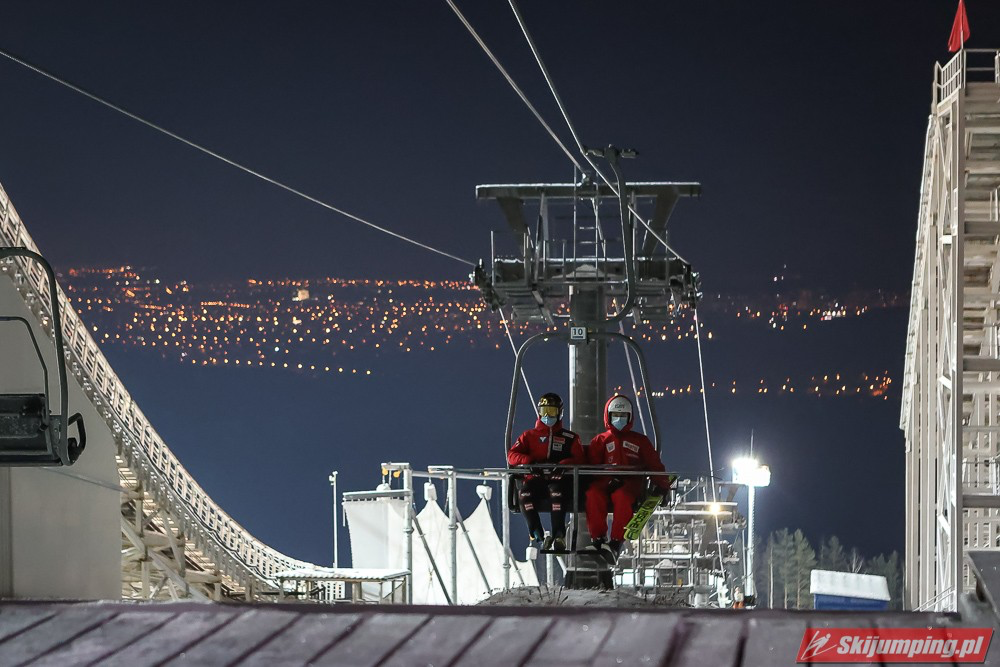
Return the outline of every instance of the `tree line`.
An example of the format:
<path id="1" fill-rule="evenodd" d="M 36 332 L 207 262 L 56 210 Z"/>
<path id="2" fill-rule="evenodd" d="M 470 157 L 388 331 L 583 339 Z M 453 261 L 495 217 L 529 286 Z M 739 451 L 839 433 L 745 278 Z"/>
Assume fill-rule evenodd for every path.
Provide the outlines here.
<path id="1" fill-rule="evenodd" d="M 758 556 L 754 565 L 754 580 L 758 607 L 790 609 L 810 609 L 814 605 L 810 589 L 811 570 L 816 569 L 858 573 L 885 576 L 890 594 L 889 609 L 902 609 L 902 563 L 897 552 L 893 551 L 887 556 L 880 554 L 872 558 L 865 558 L 857 548 L 847 549 L 836 536 L 830 536 L 820 543 L 818 555 L 806 536 L 798 529 L 791 533 L 788 529 L 782 529 L 769 534 L 763 549 L 757 548 Z"/>

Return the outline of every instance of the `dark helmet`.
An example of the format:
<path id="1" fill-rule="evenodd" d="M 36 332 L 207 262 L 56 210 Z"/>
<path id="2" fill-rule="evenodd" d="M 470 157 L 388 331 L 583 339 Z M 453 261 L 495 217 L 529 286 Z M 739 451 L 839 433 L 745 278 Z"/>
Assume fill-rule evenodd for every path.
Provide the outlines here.
<path id="1" fill-rule="evenodd" d="M 563 402 L 559 395 L 552 393 L 546 393 L 540 397 L 537 403 L 537 412 L 539 416 L 553 416 L 557 417 L 561 416 L 563 408 Z M 547 411 L 548 415 L 545 414 Z"/>

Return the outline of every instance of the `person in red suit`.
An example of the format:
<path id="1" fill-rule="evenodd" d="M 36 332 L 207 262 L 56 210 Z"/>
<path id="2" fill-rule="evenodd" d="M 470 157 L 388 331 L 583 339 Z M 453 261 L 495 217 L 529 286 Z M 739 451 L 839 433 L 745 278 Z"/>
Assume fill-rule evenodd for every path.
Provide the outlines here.
<path id="1" fill-rule="evenodd" d="M 605 475 L 596 477 L 586 491 L 586 509 L 588 528 L 593 539 L 593 547 L 610 562 L 614 562 L 620 552 L 626 526 L 633 516 L 635 503 L 643 491 L 644 481 L 641 476 L 627 476 L 617 477 Z M 621 466 L 638 470 L 665 471 L 665 468 L 651 442 L 644 434 L 633 431 L 633 409 L 631 401 L 624 395 L 614 395 L 606 402 L 604 420 L 607 430 L 594 437 L 586 451 L 589 464 Z M 653 475 L 650 481 L 663 490 L 665 497 L 669 497 L 670 480 L 667 475 Z M 610 541 L 606 541 L 607 529 L 607 514 L 610 508 L 613 512 Z"/>
<path id="2" fill-rule="evenodd" d="M 540 397 L 537 406 L 538 418 L 533 428 L 522 433 L 508 451 L 507 459 L 510 466 L 529 466 L 535 464 L 581 464 L 586 462 L 580 439 L 578 435 L 562 427 L 562 400 L 557 394 L 547 393 Z M 565 535 L 566 501 L 570 494 L 561 472 L 557 470 L 546 474 L 526 474 L 520 482 L 519 504 L 533 542 L 541 543 L 542 550 L 566 551 Z M 546 496 L 551 500 L 551 534 L 545 538 L 539 514 L 534 504 Z"/>

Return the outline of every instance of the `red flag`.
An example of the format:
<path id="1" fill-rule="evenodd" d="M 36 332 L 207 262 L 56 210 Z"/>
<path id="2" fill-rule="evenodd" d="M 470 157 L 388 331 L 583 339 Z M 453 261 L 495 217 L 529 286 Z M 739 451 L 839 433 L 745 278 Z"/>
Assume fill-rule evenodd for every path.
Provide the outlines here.
<path id="1" fill-rule="evenodd" d="M 969 38 L 970 32 L 969 25 L 964 3 L 964 0 L 959 0 L 959 4 L 948 43 L 948 48 L 950 52 L 955 52 L 963 48 L 965 40 Z"/>

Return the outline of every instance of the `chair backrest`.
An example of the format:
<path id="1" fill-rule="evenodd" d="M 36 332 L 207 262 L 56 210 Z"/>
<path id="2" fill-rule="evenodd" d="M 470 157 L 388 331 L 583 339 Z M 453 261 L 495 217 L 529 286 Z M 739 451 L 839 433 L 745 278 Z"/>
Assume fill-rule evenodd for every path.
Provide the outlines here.
<path id="1" fill-rule="evenodd" d="M 11 316 L 0 317 L 0 321 L 12 321 L 22 323 L 27 330 L 41 368 L 44 385 L 42 393 L 20 393 L 0 394 L 0 466 L 49 466 L 72 465 L 86 446 L 86 438 L 81 415 L 68 416 L 68 390 L 57 286 L 52 268 L 44 258 L 26 247 L 0 248 L 0 262 L 9 257 L 24 257 L 40 264 L 47 276 L 51 301 L 52 329 L 55 344 L 59 383 L 58 390 L 59 413 L 54 414 L 50 406 L 48 371 L 32 327 L 23 317 Z M 68 438 L 68 428 L 76 423 L 80 438 Z"/>

